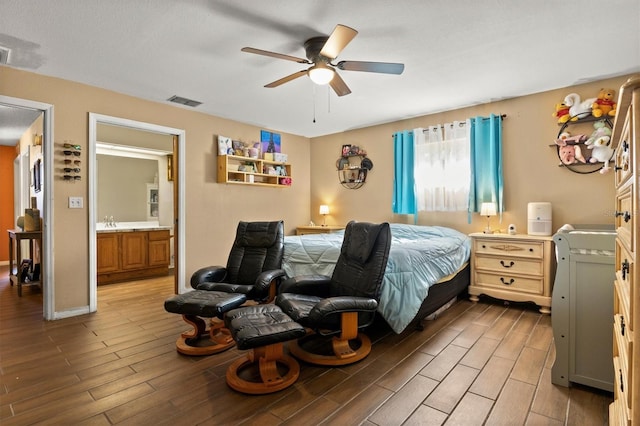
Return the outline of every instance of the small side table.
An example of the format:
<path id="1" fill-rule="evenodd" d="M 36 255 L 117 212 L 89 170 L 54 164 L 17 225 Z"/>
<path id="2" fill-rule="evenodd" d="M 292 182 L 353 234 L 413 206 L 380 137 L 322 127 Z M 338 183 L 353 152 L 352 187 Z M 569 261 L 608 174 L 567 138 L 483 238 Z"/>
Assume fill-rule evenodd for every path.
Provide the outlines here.
<path id="1" fill-rule="evenodd" d="M 542 314 L 551 314 L 551 298 L 556 267 L 553 237 L 547 236 L 472 233 L 471 276 L 471 283 L 468 289 L 472 303 L 478 301 L 478 295 L 484 294 L 496 298 L 511 301 L 537 303 Z"/>
<path id="2" fill-rule="evenodd" d="M 22 285 L 37 285 L 42 286 L 43 282 L 43 272 L 41 268 L 39 280 L 23 282 L 20 276 L 20 265 L 22 261 L 21 244 L 21 240 L 28 240 L 30 257 L 33 261 L 34 247 L 34 241 L 37 241 L 39 250 L 42 251 L 42 231 L 22 231 L 14 229 L 8 230 L 9 238 L 9 272 L 11 285 L 16 283 L 18 291 L 18 296 L 22 297 Z M 14 246 L 15 244 L 16 262 L 17 262 L 15 275 L 14 273 L 13 264 L 14 254 Z"/>
<path id="3" fill-rule="evenodd" d="M 335 233 L 346 228 L 343 226 L 298 226 L 296 229 L 296 235 L 314 234 Z"/>

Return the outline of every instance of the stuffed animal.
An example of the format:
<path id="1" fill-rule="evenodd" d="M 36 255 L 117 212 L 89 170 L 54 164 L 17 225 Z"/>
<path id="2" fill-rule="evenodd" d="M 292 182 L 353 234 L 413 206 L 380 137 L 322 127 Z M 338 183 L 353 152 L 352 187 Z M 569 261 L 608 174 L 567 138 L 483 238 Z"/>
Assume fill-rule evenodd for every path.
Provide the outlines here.
<path id="1" fill-rule="evenodd" d="M 566 123 L 571 118 L 569 110 L 569 107 L 563 102 L 564 103 L 560 103 L 556 104 L 555 108 L 555 112 L 553 113 L 553 117 L 555 117 L 558 119 L 557 123 Z"/>
<path id="2" fill-rule="evenodd" d="M 603 120 L 601 120 L 594 123 L 595 130 L 585 143 L 586 147 L 591 150 L 591 157 L 589 157 L 588 162 L 593 164 L 600 162 L 605 163 L 600 171 L 601 174 L 607 173 L 610 169 L 609 162 L 613 155 L 614 151 L 610 146 L 611 136 L 611 131 Z"/>
<path id="3" fill-rule="evenodd" d="M 610 128 L 607 125 L 604 120 L 600 120 L 593 123 L 594 130 L 585 143 L 586 145 L 590 145 L 594 144 L 596 140 L 602 137 L 610 137 L 612 133 Z"/>
<path id="4" fill-rule="evenodd" d="M 586 160 L 583 155 L 580 145 L 587 139 L 585 135 L 580 135 L 572 136 L 567 132 L 563 132 L 555 142 L 559 146 L 558 150 L 559 156 L 562 164 L 567 165 L 575 164 L 579 162 L 586 163 Z"/>
<path id="5" fill-rule="evenodd" d="M 581 101 L 581 97 L 576 93 L 570 93 L 565 97 L 564 102 L 569 108 L 572 122 L 588 116 L 592 114 L 592 106 L 597 98 L 591 98 Z"/>
<path id="6" fill-rule="evenodd" d="M 615 90 L 603 88 L 600 91 L 598 96 L 596 100 L 592 105 L 592 115 L 598 118 L 604 116 L 615 116 L 616 112 L 616 102 L 614 101 L 615 95 Z"/>

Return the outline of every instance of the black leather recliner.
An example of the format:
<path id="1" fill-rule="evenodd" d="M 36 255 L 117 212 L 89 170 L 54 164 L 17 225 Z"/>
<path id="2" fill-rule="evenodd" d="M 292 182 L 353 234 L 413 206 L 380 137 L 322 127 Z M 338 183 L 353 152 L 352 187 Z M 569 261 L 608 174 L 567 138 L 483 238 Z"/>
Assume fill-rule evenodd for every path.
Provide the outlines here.
<path id="1" fill-rule="evenodd" d="M 178 338 L 176 344 L 178 352 L 188 355 L 208 355 L 227 350 L 235 344 L 222 319 L 225 313 L 242 305 L 248 300 L 264 303 L 274 299 L 277 285 L 286 274 L 281 268 L 284 249 L 284 221 L 262 222 L 242 222 L 238 224 L 235 240 L 231 249 L 226 266 L 211 266 L 200 269 L 193 274 L 190 281 L 193 291 L 171 297 L 165 301 L 164 306 L 168 312 L 181 314 L 185 321 L 194 328 L 183 333 Z M 203 318 L 210 318 L 209 328 Z"/>
<path id="2" fill-rule="evenodd" d="M 366 357 L 371 349 L 370 339 L 359 331 L 371 324 L 374 320 L 380 294 L 381 285 L 388 259 L 391 240 L 389 223 L 378 224 L 351 222 L 346 226 L 341 252 L 331 277 L 319 275 L 302 276 L 285 279 L 280 286 L 275 302 L 292 320 L 312 331 L 307 336 L 289 343 L 289 350 L 296 357 L 310 363 L 324 365 L 341 365 L 350 364 Z M 317 342 L 318 338 L 331 341 L 328 352 Z"/>
<path id="3" fill-rule="evenodd" d="M 229 255 L 226 267 L 220 266 L 211 266 L 200 269 L 193 273 L 190 282 L 192 287 L 199 290 L 218 291 L 229 293 L 240 293 L 245 294 L 248 300 L 253 300 L 263 303 L 274 299 L 278 282 L 286 273 L 281 269 L 284 250 L 284 221 L 260 222 L 240 222 L 238 225 L 235 239 Z"/>

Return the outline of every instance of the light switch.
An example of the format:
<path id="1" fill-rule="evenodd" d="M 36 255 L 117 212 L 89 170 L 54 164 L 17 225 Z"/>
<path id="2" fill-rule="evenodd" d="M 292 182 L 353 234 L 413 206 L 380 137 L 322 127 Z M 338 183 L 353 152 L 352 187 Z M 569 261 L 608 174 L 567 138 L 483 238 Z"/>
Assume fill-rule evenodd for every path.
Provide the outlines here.
<path id="1" fill-rule="evenodd" d="M 83 207 L 83 197 L 69 197 L 69 208 L 73 208 L 82 209 Z"/>

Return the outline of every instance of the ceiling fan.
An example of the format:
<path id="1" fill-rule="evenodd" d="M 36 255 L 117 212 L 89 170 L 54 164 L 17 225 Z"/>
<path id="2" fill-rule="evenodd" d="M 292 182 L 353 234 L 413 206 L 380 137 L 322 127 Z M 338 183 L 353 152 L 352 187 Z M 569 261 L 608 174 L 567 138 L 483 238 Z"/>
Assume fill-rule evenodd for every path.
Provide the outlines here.
<path id="1" fill-rule="evenodd" d="M 302 70 L 277 80 L 264 86 L 268 88 L 274 88 L 307 74 L 315 84 L 329 84 L 338 96 L 344 96 L 352 92 L 336 70 L 371 72 L 400 75 L 404 69 L 404 64 L 394 63 L 355 61 L 341 61 L 337 63 L 332 63 L 352 39 L 359 33 L 355 30 L 346 26 L 338 24 L 330 35 L 310 38 L 304 44 L 307 59 L 292 56 L 244 46 L 241 51 L 251 53 L 312 65 L 309 69 Z"/>

